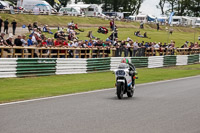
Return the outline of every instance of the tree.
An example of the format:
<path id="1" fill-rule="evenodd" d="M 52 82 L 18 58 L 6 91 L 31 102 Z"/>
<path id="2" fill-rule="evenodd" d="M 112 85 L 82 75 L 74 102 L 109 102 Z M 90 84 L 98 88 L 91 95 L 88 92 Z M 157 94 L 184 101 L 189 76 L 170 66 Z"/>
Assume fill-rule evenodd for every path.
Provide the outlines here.
<path id="1" fill-rule="evenodd" d="M 165 14 L 164 7 L 166 3 L 166 0 L 160 0 L 158 5 L 156 7 L 159 9 L 161 9 L 161 14 L 164 15 Z"/>

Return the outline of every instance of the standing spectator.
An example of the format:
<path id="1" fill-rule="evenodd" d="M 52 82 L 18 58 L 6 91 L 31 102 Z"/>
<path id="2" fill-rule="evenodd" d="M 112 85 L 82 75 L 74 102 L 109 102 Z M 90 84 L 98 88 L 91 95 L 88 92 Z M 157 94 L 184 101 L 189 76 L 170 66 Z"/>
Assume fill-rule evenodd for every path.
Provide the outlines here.
<path id="1" fill-rule="evenodd" d="M 142 20 L 140 23 L 140 29 L 144 29 L 144 24 Z"/>
<path id="2" fill-rule="evenodd" d="M 134 42 L 133 47 L 133 56 L 135 57 L 139 47 L 138 44 L 138 42 Z"/>
<path id="3" fill-rule="evenodd" d="M 33 35 L 29 35 L 29 39 L 27 40 L 28 46 L 32 46 L 33 45 L 32 36 Z"/>
<path id="4" fill-rule="evenodd" d="M 110 28 L 113 32 L 114 28 L 114 20 L 113 18 L 110 22 Z"/>
<path id="5" fill-rule="evenodd" d="M 26 35 L 22 35 L 21 42 L 22 42 L 22 46 L 28 46 L 28 44 L 26 40 Z"/>
<path id="6" fill-rule="evenodd" d="M 21 37 L 21 35 L 17 35 L 19 36 L 14 40 L 14 44 L 17 46 L 22 46 L 23 42 L 22 44 Z"/>
<path id="7" fill-rule="evenodd" d="M 8 45 L 4 38 L 5 34 L 4 32 L 2 33 L 1 33 L 0 37 L 0 41 L 2 44 L 3 45 Z"/>
<path id="8" fill-rule="evenodd" d="M 1 18 L 1 15 L 0 18 L 0 31 L 1 33 L 1 29 L 3 21 Z"/>
<path id="9" fill-rule="evenodd" d="M 14 40 L 14 44 L 17 46 L 22 46 L 23 42 L 22 44 L 21 37 L 21 35 L 17 35 L 19 36 Z M 16 49 L 16 53 L 21 53 L 21 50 L 20 49 Z"/>
<path id="10" fill-rule="evenodd" d="M 12 39 L 14 37 L 10 36 L 9 36 L 6 41 L 9 46 L 13 46 Z"/>
<path id="11" fill-rule="evenodd" d="M 158 21 L 157 23 L 157 30 L 158 32 L 160 28 L 159 23 Z"/>
<path id="12" fill-rule="evenodd" d="M 7 35 L 8 33 L 8 27 L 9 23 L 7 18 L 4 22 L 4 33 L 5 31 Z"/>
<path id="13" fill-rule="evenodd" d="M 15 35 L 16 28 L 17 26 L 17 21 L 16 23 L 15 18 L 11 24 L 12 24 L 13 31 L 13 35 Z"/>

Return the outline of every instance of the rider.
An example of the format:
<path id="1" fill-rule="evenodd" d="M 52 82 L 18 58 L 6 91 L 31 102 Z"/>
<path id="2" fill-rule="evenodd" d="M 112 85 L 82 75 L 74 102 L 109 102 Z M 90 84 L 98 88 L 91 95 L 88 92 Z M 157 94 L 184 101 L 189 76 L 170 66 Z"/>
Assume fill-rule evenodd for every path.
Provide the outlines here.
<path id="1" fill-rule="evenodd" d="M 135 74 L 135 66 L 131 63 L 132 62 L 128 60 L 130 59 L 123 58 L 121 62 L 121 63 L 125 63 L 129 65 L 130 69 L 130 73 L 132 70 L 133 74 L 131 75 L 132 79 L 132 84 L 134 87 L 135 82 L 134 84 L 135 80 L 134 78 Z"/>

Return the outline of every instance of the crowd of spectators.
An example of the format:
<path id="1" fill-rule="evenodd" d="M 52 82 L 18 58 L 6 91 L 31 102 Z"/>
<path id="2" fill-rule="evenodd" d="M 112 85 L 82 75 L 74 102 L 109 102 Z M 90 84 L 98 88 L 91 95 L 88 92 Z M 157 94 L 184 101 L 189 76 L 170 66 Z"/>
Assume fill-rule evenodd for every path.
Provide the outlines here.
<path id="1" fill-rule="evenodd" d="M 43 28 L 38 27 L 37 23 L 35 21 L 33 24 L 29 24 L 28 29 L 30 33 L 30 35 L 29 36 L 23 35 L 19 35 L 15 39 L 11 34 L 6 40 L 5 36 L 6 32 L 2 32 L 0 36 L 0 46 L 8 46 L 37 47 L 50 47 L 71 48 L 69 47 L 77 48 L 77 47 L 81 48 L 85 48 L 98 47 L 103 48 L 103 47 L 108 49 L 107 53 L 111 47 L 115 47 L 117 49 L 116 56 L 122 56 L 122 52 L 124 52 L 124 56 L 136 56 L 136 53 L 140 53 L 137 56 L 144 56 L 146 47 L 147 48 L 153 49 L 160 48 L 176 48 L 175 41 L 171 41 L 169 44 L 160 42 L 143 42 L 145 41 L 139 42 L 135 41 L 129 37 L 125 40 L 118 40 L 118 32 L 117 27 L 113 28 L 114 24 L 110 26 L 111 30 L 114 29 L 112 33 L 106 40 L 102 40 L 92 35 L 92 32 L 89 32 L 88 39 L 86 40 L 81 40 L 76 36 L 81 33 L 79 32 L 84 32 L 84 30 L 79 29 L 77 24 L 74 24 L 72 20 L 72 22 L 68 24 L 67 29 L 61 28 L 58 27 L 58 32 L 54 33 L 54 38 L 48 38 L 42 33 L 46 32 L 50 34 L 53 34 L 53 33 L 50 28 L 46 25 L 45 24 Z M 200 44 L 197 43 L 199 42 L 194 43 L 186 41 L 184 45 L 180 48 L 200 48 Z M 4 52 L 9 52 L 7 53 L 13 52 L 6 48 Z M 140 35 L 140 31 L 135 32 L 136 36 Z M 30 51 L 25 49 L 24 53 L 30 52 L 32 51 Z M 20 50 L 16 50 L 16 53 L 20 53 L 22 51 Z M 42 52 L 47 53 L 50 52 L 47 50 Z M 147 38 L 147 35 L 142 36 Z"/>

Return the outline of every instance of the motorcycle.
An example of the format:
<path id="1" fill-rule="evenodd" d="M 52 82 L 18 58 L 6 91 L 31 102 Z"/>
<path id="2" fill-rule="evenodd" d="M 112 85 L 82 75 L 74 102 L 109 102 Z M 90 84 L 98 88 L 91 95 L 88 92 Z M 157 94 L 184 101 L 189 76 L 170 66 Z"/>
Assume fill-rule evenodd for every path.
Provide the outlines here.
<path id="1" fill-rule="evenodd" d="M 135 71 L 130 71 L 130 69 L 129 65 L 125 63 L 121 63 L 116 71 L 115 69 L 114 71 L 116 79 L 116 92 L 118 99 L 122 99 L 124 94 L 127 94 L 128 97 L 133 97 L 133 96 L 135 89 L 135 79 L 137 79 L 136 74 L 137 76 L 137 72 L 134 70 Z"/>

